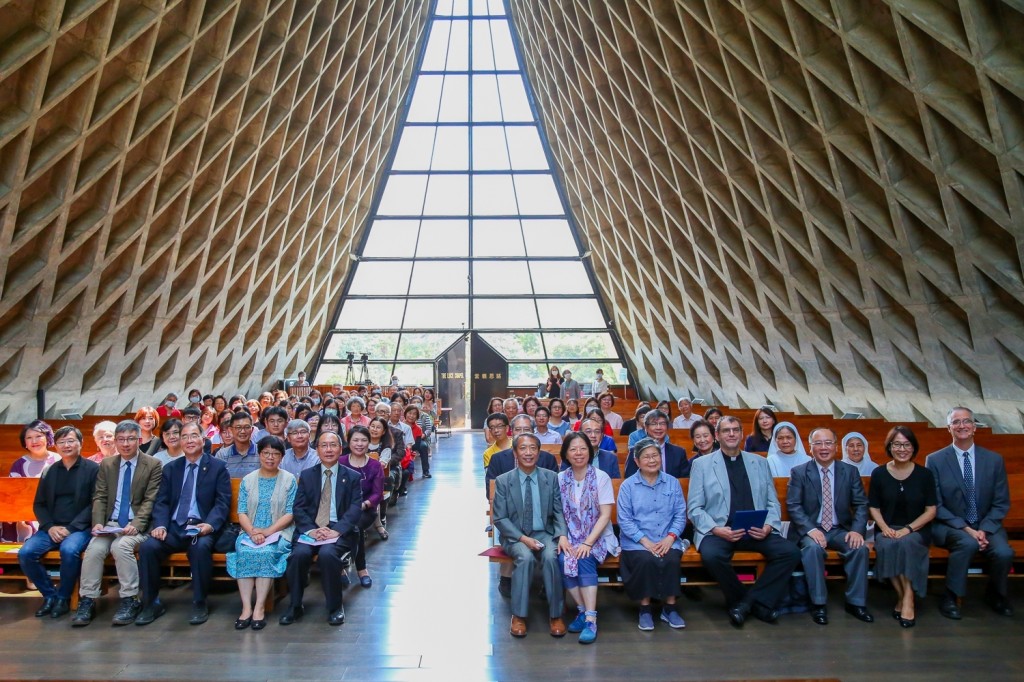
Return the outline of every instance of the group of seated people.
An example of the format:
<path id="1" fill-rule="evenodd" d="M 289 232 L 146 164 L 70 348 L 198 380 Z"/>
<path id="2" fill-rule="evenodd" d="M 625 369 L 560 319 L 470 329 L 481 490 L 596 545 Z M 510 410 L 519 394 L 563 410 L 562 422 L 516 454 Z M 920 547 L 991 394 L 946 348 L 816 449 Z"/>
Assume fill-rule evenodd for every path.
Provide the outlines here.
<path id="1" fill-rule="evenodd" d="M 98 452 L 83 457 L 83 435 L 74 425 L 53 430 L 41 420 L 25 425 L 20 439 L 28 454 L 15 462 L 10 475 L 41 477 L 34 501 L 35 520 L 13 524 L 23 573 L 44 597 L 36 616 L 58 618 L 69 613 L 73 587 L 79 582 L 79 604 L 70 622 L 76 627 L 88 625 L 95 617 L 106 557 L 113 556 L 121 601 L 112 621 L 114 625 L 148 625 L 167 611 L 159 596 L 162 581 L 161 564 L 172 553 L 185 552 L 192 572 L 192 607 L 188 622 L 194 626 L 208 621 L 207 596 L 213 576 L 213 552 L 227 553 L 227 573 L 237 580 L 242 607 L 234 628 L 260 630 L 266 626 L 266 601 L 274 578 L 287 577 L 290 604 L 278 622 L 287 626 L 304 616 L 303 593 L 314 556 L 319 558 L 329 624 L 341 625 L 345 618 L 341 592 L 349 583 L 347 571 L 350 555 L 363 588 L 373 586 L 366 562 L 365 533 L 374 527 L 381 540 L 387 540 L 387 507 L 395 505 L 413 476 L 414 452 L 420 454 L 423 478 L 429 478 L 429 447 L 421 419 L 434 409 L 424 398 L 396 387 L 387 399 L 376 390 L 365 397 L 336 388 L 322 408 L 315 398 L 264 394 L 256 419 L 242 395 L 217 416 L 217 433 L 211 435 L 195 402 L 205 400 L 194 390 L 188 408 L 177 410 L 173 393 L 156 409 L 144 407 L 131 419 L 96 424 L 93 434 Z M 60 584 L 55 587 L 41 559 L 55 549 L 61 553 Z M 229 523 L 232 499 L 231 478 L 239 479 L 236 524 Z M 385 504 L 385 489 L 393 493 Z"/>
<path id="2" fill-rule="evenodd" d="M 1006 587 L 1014 556 L 1003 523 L 1011 504 L 1006 470 L 1001 456 L 974 443 L 975 423 L 971 409 L 957 406 L 946 415 L 952 444 L 928 455 L 924 465 L 917 464 L 918 440 L 907 426 L 892 427 L 885 441 L 886 465 L 872 463 L 864 436 L 854 432 L 841 439 L 827 426 L 810 431 L 807 455 L 794 425 L 758 412 L 754 421 L 758 431 L 746 439 L 739 419 L 718 413 L 705 420 L 691 417 L 689 400 L 679 405 L 694 441 L 693 456 L 667 440 L 670 415 L 654 407 L 640 414 L 643 435 L 632 446 L 616 499 L 611 480 L 619 477 L 618 457 L 602 447 L 607 422 L 597 410 L 567 428 L 558 459 L 543 450 L 537 409 L 508 416 L 510 410 L 492 412 L 485 421 L 492 445 L 484 453 L 486 491 L 494 480 L 492 524 L 510 561 L 503 563 L 498 589 L 511 603 L 511 635 L 526 636 L 530 586 L 535 568 L 542 570 L 552 637 L 578 632 L 580 644 L 596 641 L 598 568 L 608 555 L 617 556 L 625 593 L 639 604 L 639 630 L 653 630 L 656 616 L 675 630 L 686 626 L 678 607 L 682 554 L 692 545 L 699 551 L 701 564 L 722 589 L 730 623 L 740 628 L 752 617 L 769 623 L 778 620 L 780 602 L 789 594 L 792 573 L 800 564 L 806 577 L 810 616 L 819 626 L 828 624 L 825 560 L 828 549 L 840 553 L 846 574 L 845 611 L 863 623 L 875 621 L 867 606 L 870 534 L 873 530 L 874 577 L 892 583 L 896 598 L 891 615 L 903 629 L 916 625 L 915 596 L 925 596 L 931 543 L 949 550 L 945 590 L 938 610 L 947 618 L 960 619 L 968 568 L 979 552 L 988 562 L 987 604 L 1000 615 L 1013 615 Z M 742 583 L 731 561 L 736 551 L 762 554 L 765 566 L 751 586 Z M 578 615 L 567 627 L 562 619 L 565 591 L 574 599 Z M 788 477 L 786 500 L 778 500 L 774 479 Z M 785 503 L 790 522 L 782 523 L 781 504 Z M 617 516 L 618 536 L 611 522 L 613 505 Z M 679 478 L 690 478 L 685 496 Z M 869 492 L 864 491 L 863 476 L 870 476 Z M 750 450 L 762 447 L 768 456 Z M 661 603 L 656 615 L 651 602 Z"/>

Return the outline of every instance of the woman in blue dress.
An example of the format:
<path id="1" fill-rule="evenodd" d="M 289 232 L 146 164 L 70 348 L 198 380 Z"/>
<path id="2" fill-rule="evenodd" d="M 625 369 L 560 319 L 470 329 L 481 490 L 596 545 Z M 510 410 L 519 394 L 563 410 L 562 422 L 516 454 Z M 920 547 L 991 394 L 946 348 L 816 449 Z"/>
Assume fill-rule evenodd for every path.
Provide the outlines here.
<path id="1" fill-rule="evenodd" d="M 297 489 L 297 479 L 291 474 L 279 469 L 286 447 L 282 440 L 274 436 L 265 436 L 256 444 L 261 468 L 246 475 L 241 481 L 238 500 L 238 516 L 242 530 L 236 542 L 235 551 L 227 555 L 228 574 L 237 580 L 242 604 L 242 613 L 235 623 L 235 630 L 247 629 L 260 630 L 266 626 L 265 603 L 273 580 L 284 575 L 290 553 L 293 530 L 293 506 Z M 255 587 L 255 605 L 251 599 Z"/>

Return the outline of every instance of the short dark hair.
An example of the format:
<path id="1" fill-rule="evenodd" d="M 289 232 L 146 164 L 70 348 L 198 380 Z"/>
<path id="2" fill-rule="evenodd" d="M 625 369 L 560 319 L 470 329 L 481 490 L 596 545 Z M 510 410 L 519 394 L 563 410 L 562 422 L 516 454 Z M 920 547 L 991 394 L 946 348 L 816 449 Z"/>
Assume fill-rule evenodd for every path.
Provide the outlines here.
<path id="1" fill-rule="evenodd" d="M 910 443 L 912 447 L 912 452 L 911 461 L 915 460 L 919 450 L 919 442 L 912 430 L 908 427 L 903 425 L 897 425 L 890 430 L 884 442 L 884 448 L 889 457 L 892 458 L 892 452 L 891 447 L 894 440 L 897 435 L 903 435 Z"/>
<path id="2" fill-rule="evenodd" d="M 202 416 L 202 410 L 197 407 L 190 406 L 182 409 L 182 416 L 189 416 L 199 418 Z"/>
<path id="3" fill-rule="evenodd" d="M 691 425 L 690 430 L 691 440 L 694 438 L 696 430 L 701 427 L 707 427 L 713 438 L 715 435 L 715 430 L 709 422 L 708 422 L 701 419 L 696 421 Z"/>
<path id="4" fill-rule="evenodd" d="M 366 437 L 367 441 L 371 440 L 370 434 L 368 428 L 362 425 L 356 424 L 351 427 L 348 431 L 347 438 L 350 442 L 354 435 L 360 434 Z"/>
<path id="5" fill-rule="evenodd" d="M 19 437 L 22 448 L 27 450 L 26 441 L 26 435 L 29 430 L 35 430 L 45 435 L 48 448 L 52 447 L 55 441 L 53 429 L 44 421 L 36 419 L 28 423 L 21 429 Z"/>
<path id="6" fill-rule="evenodd" d="M 163 433 L 176 428 L 180 432 L 183 425 L 182 421 L 175 418 L 172 418 L 165 421 L 161 426 L 160 432 Z"/>
<path id="7" fill-rule="evenodd" d="M 261 421 L 265 424 L 269 417 L 278 417 L 288 421 L 288 416 L 287 411 L 282 407 L 275 405 L 271 405 L 263 410 L 261 414 Z"/>
<path id="8" fill-rule="evenodd" d="M 261 438 L 256 445 L 257 453 L 261 452 L 264 448 L 270 448 L 279 451 L 283 457 L 286 451 L 287 447 L 283 440 L 276 436 L 268 435 Z"/>
<path id="9" fill-rule="evenodd" d="M 240 419 L 252 423 L 253 420 L 251 414 L 245 409 L 243 409 L 234 411 L 231 420 L 231 425 L 234 426 L 235 422 Z"/>
<path id="10" fill-rule="evenodd" d="M 502 412 L 494 412 L 487 417 L 485 421 L 485 426 L 490 426 L 490 424 L 493 420 L 497 420 L 501 421 L 504 426 L 509 427 L 509 420 L 507 416 Z"/>
<path id="11" fill-rule="evenodd" d="M 69 434 L 74 434 L 79 443 L 83 443 L 83 436 L 80 430 L 74 426 L 70 425 L 59 427 L 54 434 L 54 441 L 60 440 Z"/>
<path id="12" fill-rule="evenodd" d="M 535 416 L 542 411 L 549 417 L 550 417 L 550 412 L 549 408 L 542 405 L 539 405 L 536 409 L 534 414 Z"/>
<path id="13" fill-rule="evenodd" d="M 726 415 L 721 417 L 717 424 L 715 429 L 716 435 L 723 427 L 727 423 L 734 423 L 738 424 L 742 429 L 742 423 L 738 418 L 733 416 Z"/>
<path id="14" fill-rule="evenodd" d="M 589 453 L 589 457 L 588 462 L 592 464 L 596 456 L 596 452 L 589 438 L 580 432 L 568 432 L 562 443 L 560 451 L 560 459 L 564 466 L 567 462 L 567 454 L 570 444 L 576 440 L 581 440 L 585 443 Z"/>

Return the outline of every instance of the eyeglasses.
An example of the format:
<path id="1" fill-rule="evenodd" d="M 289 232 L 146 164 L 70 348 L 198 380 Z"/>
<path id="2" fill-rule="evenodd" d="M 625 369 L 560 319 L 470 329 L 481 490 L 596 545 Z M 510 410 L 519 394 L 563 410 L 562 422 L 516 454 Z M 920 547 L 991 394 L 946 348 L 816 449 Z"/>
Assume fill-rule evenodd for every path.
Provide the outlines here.
<path id="1" fill-rule="evenodd" d="M 76 439 L 71 438 L 69 439 L 63 439 L 56 442 L 56 446 L 69 447 L 80 442 Z"/>
<path id="2" fill-rule="evenodd" d="M 598 429 L 588 429 L 583 431 L 584 434 L 588 436 L 596 435 L 600 435 L 604 432 Z"/>
<path id="3" fill-rule="evenodd" d="M 810 443 L 812 447 L 830 447 L 834 446 L 836 442 L 833 440 L 826 440 L 822 441 L 813 441 Z"/>
<path id="4" fill-rule="evenodd" d="M 130 445 L 138 441 L 140 439 L 137 437 L 132 437 L 128 438 L 116 438 L 116 443 L 122 445 Z"/>
<path id="5" fill-rule="evenodd" d="M 894 442 L 889 446 L 893 450 L 913 450 L 913 445 L 908 442 Z"/>
<path id="6" fill-rule="evenodd" d="M 639 460 L 656 460 L 654 459 L 661 460 L 661 454 L 657 452 L 651 452 L 647 453 L 643 453 L 637 456 Z"/>
<path id="7" fill-rule="evenodd" d="M 663 420 L 658 420 L 650 422 L 646 425 L 648 428 L 653 427 L 667 427 L 668 423 Z"/>
<path id="8" fill-rule="evenodd" d="M 950 421 L 950 425 L 956 427 L 962 426 L 973 425 L 974 423 L 973 417 L 966 419 L 958 419 Z"/>
<path id="9" fill-rule="evenodd" d="M 268 449 L 260 451 L 259 455 L 262 457 L 268 458 L 283 457 L 282 453 L 281 453 L 276 450 Z"/>
<path id="10" fill-rule="evenodd" d="M 742 427 L 733 427 L 729 428 L 725 428 L 719 429 L 719 432 L 723 434 L 738 433 L 742 433 Z"/>
<path id="11" fill-rule="evenodd" d="M 188 442 L 199 441 L 203 440 L 203 436 L 196 434 L 188 434 L 180 437 L 182 441 Z"/>
<path id="12" fill-rule="evenodd" d="M 253 429 L 253 426 L 249 424 L 244 425 L 235 425 L 231 428 L 238 431 L 248 431 Z"/>

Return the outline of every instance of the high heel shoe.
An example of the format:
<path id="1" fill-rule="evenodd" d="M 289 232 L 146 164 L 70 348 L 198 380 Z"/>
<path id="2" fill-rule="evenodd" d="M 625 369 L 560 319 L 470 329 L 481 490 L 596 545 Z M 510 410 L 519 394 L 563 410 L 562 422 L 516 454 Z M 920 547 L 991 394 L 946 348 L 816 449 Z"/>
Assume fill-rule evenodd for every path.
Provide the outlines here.
<path id="1" fill-rule="evenodd" d="M 916 619 L 905 619 L 900 616 L 897 619 L 899 623 L 902 628 L 909 628 L 914 627 L 916 623 Z"/>
<path id="2" fill-rule="evenodd" d="M 250 617 L 243 619 L 236 619 L 234 626 L 235 630 L 244 630 L 249 628 L 252 623 L 253 619 Z"/>
<path id="3" fill-rule="evenodd" d="M 384 528 L 382 527 L 377 529 L 377 534 L 378 532 L 379 538 L 383 541 L 389 540 L 389 532 Z"/>
<path id="4" fill-rule="evenodd" d="M 892 614 L 893 618 L 897 621 L 901 619 L 901 610 L 899 609 L 893 609 Z"/>

